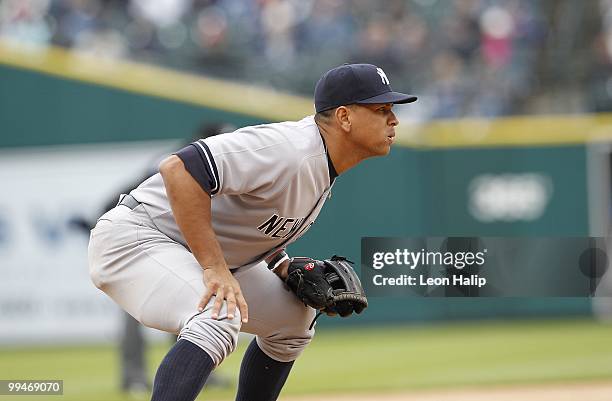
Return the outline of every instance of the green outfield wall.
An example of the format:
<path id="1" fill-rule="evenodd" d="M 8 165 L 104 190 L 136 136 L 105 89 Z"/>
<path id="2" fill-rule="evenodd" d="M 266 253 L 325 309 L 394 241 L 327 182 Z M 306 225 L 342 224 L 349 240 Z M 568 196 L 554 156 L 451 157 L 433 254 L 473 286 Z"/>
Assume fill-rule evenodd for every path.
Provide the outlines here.
<path id="1" fill-rule="evenodd" d="M 369 160 L 338 178 L 331 197 L 316 223 L 304 238 L 290 248 L 291 253 L 322 257 L 335 253 L 348 255 L 358 263 L 362 236 L 486 236 L 585 236 L 589 234 L 589 203 L 587 187 L 587 145 L 592 139 L 607 140 L 612 136 L 609 116 L 548 117 L 542 118 L 503 119 L 497 122 L 447 121 L 399 131 L 400 144 L 393 149 L 389 157 Z M 102 71 L 72 73 L 61 49 L 49 56 L 40 56 L 36 60 L 0 46 L 0 150 L 7 152 L 51 145 L 110 143 L 187 138 L 203 123 L 224 121 L 239 126 L 292 118 L 311 113 L 310 102 L 306 99 L 251 88 L 181 76 L 182 88 L 191 88 L 184 97 L 174 92 L 172 82 L 158 83 L 170 77 L 164 71 L 151 72 L 149 67 L 143 66 L 145 79 L 137 85 L 121 79 L 107 78 Z M 392 299 L 373 299 L 367 313 L 351 322 L 383 322 L 473 318 L 496 318 L 508 316 L 580 315 L 590 313 L 590 301 L 584 299 Z M 119 66 L 114 69 L 126 68 L 127 77 L 139 77 L 138 66 Z M 8 194 L 2 194 L 3 202 L 10 202 Z M 244 103 L 258 105 L 246 110 Z M 280 104 L 273 101 L 277 97 L 283 99 Z M 263 96 L 254 99 L 250 92 Z M 283 101 L 288 110 L 282 112 Z M 325 325 L 337 320 L 327 319 Z"/>

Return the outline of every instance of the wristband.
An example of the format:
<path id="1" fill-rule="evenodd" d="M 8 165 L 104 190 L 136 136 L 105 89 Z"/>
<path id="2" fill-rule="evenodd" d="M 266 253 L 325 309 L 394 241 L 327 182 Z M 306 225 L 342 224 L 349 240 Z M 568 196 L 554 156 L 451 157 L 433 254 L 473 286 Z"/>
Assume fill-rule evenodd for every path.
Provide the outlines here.
<path id="1" fill-rule="evenodd" d="M 267 267 L 272 271 L 273 271 L 285 261 L 290 259 L 287 253 L 284 250 L 280 252 L 268 263 Z"/>

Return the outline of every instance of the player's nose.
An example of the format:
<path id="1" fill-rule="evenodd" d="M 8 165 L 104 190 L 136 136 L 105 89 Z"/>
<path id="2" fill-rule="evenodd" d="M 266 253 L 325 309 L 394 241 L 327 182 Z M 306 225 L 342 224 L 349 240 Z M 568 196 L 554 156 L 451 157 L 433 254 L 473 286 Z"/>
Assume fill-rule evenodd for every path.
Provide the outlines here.
<path id="1" fill-rule="evenodd" d="M 393 111 L 391 111 L 390 114 L 389 125 L 394 127 L 398 125 L 399 124 L 399 120 L 398 119 Z"/>

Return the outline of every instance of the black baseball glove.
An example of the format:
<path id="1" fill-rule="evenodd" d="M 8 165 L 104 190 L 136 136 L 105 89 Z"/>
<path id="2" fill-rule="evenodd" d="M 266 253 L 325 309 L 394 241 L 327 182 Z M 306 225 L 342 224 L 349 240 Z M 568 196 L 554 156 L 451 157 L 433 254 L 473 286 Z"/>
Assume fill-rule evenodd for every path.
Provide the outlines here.
<path id="1" fill-rule="evenodd" d="M 288 275 L 285 281 L 288 286 L 304 304 L 332 316 L 337 315 L 344 317 L 350 316 L 354 312 L 360 314 L 368 305 L 367 299 L 359 279 L 351 266 L 352 262 L 343 257 L 334 255 L 329 259 L 321 261 L 305 257 L 295 257 L 291 259 L 287 271 Z"/>

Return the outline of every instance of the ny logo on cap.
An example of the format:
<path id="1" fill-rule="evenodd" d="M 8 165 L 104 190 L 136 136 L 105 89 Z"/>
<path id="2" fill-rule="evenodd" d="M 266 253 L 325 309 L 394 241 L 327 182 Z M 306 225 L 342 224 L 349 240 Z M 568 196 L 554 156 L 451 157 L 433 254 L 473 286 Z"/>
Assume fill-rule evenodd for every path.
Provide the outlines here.
<path id="1" fill-rule="evenodd" d="M 377 72 L 379 76 L 380 74 L 381 79 L 383 84 L 385 84 L 389 85 L 390 83 L 385 73 L 381 68 L 377 67 Z"/>

